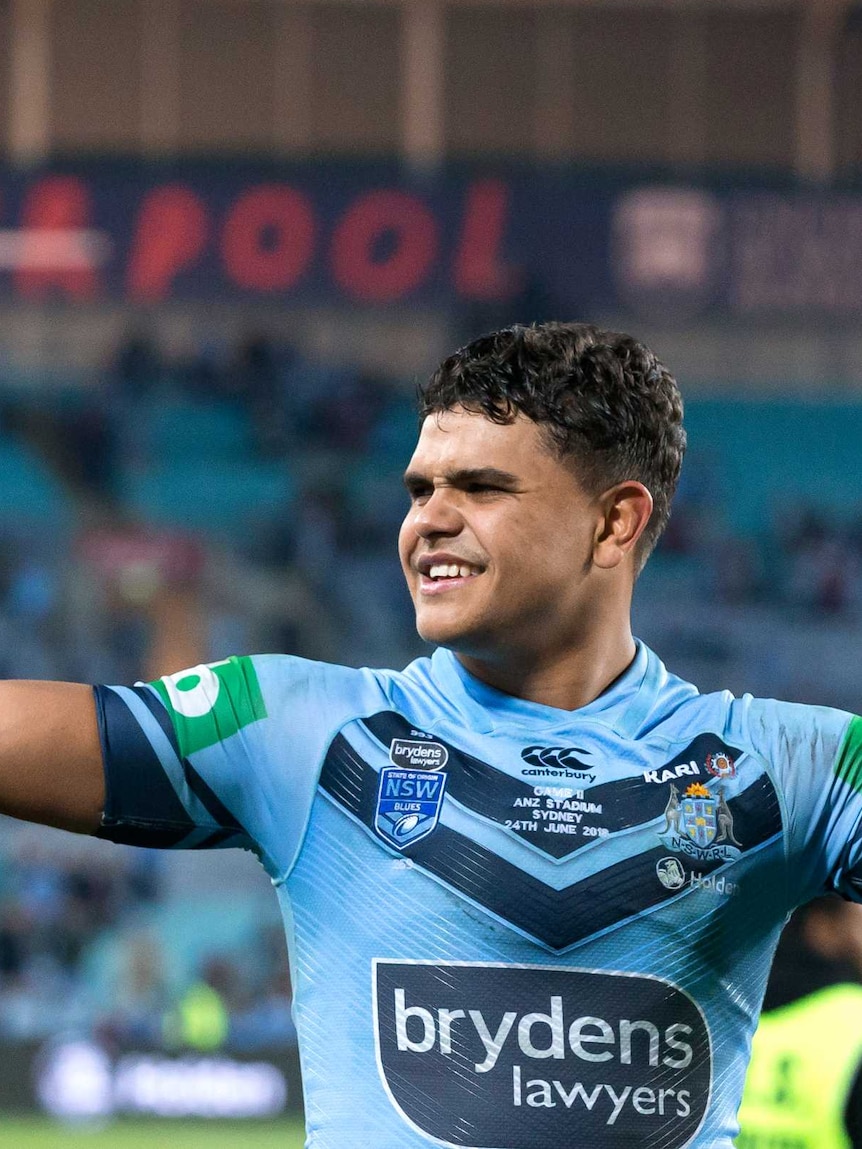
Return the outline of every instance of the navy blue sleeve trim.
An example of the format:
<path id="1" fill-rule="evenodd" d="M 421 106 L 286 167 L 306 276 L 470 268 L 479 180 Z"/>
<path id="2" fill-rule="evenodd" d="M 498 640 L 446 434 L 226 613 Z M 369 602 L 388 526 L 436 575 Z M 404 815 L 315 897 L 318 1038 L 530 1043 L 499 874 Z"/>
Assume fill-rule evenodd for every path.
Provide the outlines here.
<path id="1" fill-rule="evenodd" d="M 179 759 L 177 742 L 168 714 L 154 694 L 145 687 L 134 688 L 134 692 L 157 721 L 169 740 L 190 789 L 213 823 L 198 824 L 182 803 L 148 737 L 120 694 L 108 687 L 96 686 L 94 690 L 105 777 L 106 802 L 101 825 L 95 836 L 119 843 L 156 848 L 210 848 L 227 845 L 250 846 L 250 840 L 241 825 L 187 760 Z"/>
<path id="2" fill-rule="evenodd" d="M 119 822 L 128 818 L 136 822 L 155 822 L 164 826 L 185 827 L 187 832 L 195 828 L 194 822 L 180 801 L 156 753 L 136 719 L 120 696 L 108 687 L 97 685 L 94 689 L 105 773 L 106 792 L 105 819 L 108 823 Z"/>
<path id="3" fill-rule="evenodd" d="M 162 730 L 177 757 L 180 758 L 180 750 L 177 736 L 170 717 L 161 699 L 152 688 L 145 686 L 136 686 L 129 688 L 140 700 L 149 711 Z M 105 688 L 96 687 L 97 690 Z"/>
<path id="4" fill-rule="evenodd" d="M 169 741 L 176 756 L 181 762 L 183 774 L 187 784 L 217 825 L 245 835 L 244 828 L 232 812 L 224 804 L 196 770 L 187 758 L 181 758 L 178 739 L 169 715 L 161 700 L 148 686 L 132 688 L 156 720 Z"/>
<path id="5" fill-rule="evenodd" d="M 190 788 L 218 825 L 231 832 L 245 833 L 243 826 L 217 796 L 211 788 L 187 759 L 183 759 L 182 764 L 185 778 Z"/>

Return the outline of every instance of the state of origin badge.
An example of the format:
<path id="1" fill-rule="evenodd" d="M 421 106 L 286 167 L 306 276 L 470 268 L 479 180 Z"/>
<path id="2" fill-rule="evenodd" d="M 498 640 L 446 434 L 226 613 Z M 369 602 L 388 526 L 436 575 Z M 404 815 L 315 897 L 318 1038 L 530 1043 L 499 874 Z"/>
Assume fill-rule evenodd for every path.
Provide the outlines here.
<path id="1" fill-rule="evenodd" d="M 437 826 L 444 796 L 447 776 L 442 768 L 448 760 L 448 751 L 441 743 L 417 739 L 394 739 L 390 746 L 390 760 L 394 764 L 381 769 L 373 826 L 384 840 L 399 849 L 415 843 L 430 834 Z"/>

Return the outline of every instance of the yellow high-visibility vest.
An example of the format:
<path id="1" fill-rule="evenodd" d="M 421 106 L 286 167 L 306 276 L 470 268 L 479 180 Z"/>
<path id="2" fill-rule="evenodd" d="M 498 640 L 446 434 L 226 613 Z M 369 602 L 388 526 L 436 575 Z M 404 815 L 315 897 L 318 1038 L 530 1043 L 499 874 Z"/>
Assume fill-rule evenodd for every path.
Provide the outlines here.
<path id="1" fill-rule="evenodd" d="M 209 1052 L 222 1048 L 228 1036 L 230 1020 L 228 1011 L 220 994 L 206 983 L 198 982 L 188 989 L 173 1011 L 166 1015 L 163 1022 L 163 1035 L 168 1045 L 180 1045 L 203 1052 Z"/>
<path id="2" fill-rule="evenodd" d="M 844 1124 L 845 1106 L 862 1057 L 862 986 L 843 984 L 826 988 L 763 1015 L 753 1040 L 752 1055 L 739 1114 L 740 1132 L 736 1142 L 738 1149 L 852 1149 Z"/>

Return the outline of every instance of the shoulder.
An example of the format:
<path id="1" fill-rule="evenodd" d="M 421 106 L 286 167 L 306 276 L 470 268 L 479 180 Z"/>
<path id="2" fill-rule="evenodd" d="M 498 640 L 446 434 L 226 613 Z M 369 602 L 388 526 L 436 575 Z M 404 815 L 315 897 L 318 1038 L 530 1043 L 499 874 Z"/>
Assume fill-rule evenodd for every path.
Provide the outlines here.
<path id="1" fill-rule="evenodd" d="M 282 654 L 258 654 L 247 658 L 263 699 L 277 707 L 287 705 L 293 706 L 312 705 L 329 712 L 358 713 L 368 706 L 375 706 L 386 700 L 399 676 L 396 671 L 353 667 Z"/>
<path id="2" fill-rule="evenodd" d="M 707 730 L 720 736 L 738 749 L 748 751 L 770 762 L 794 760 L 801 757 L 822 762 L 834 760 L 844 741 L 857 730 L 862 744 L 862 722 L 846 711 L 828 707 L 757 697 L 747 694 L 737 697 L 727 690 L 701 694 L 684 690 L 685 683 L 672 682 L 672 704 L 665 704 L 659 729 L 664 733 L 673 730 L 677 737 L 693 736 Z"/>
<path id="3" fill-rule="evenodd" d="M 185 754 L 221 742 L 241 730 L 246 735 L 289 730 L 294 741 L 303 732 L 325 732 L 370 709 L 378 709 L 387 697 L 391 672 L 360 669 L 280 654 L 237 655 L 161 677 L 150 685 L 167 711 Z"/>
<path id="4" fill-rule="evenodd" d="M 780 741 L 787 743 L 825 739 L 831 741 L 844 736 L 853 717 L 849 712 L 829 707 L 753 696 L 750 692 L 736 697 L 729 689 L 702 693 L 692 684 L 670 673 L 656 660 L 658 671 L 653 673 L 656 679 L 655 703 L 648 719 L 655 725 L 665 727 L 710 729 L 741 741 L 762 744 Z"/>
<path id="5" fill-rule="evenodd" d="M 370 683 L 375 673 L 366 669 L 319 661 L 289 654 L 267 653 L 248 656 L 248 660 L 252 665 L 261 684 L 274 689 L 285 688 L 293 690 L 305 688 L 313 688 L 317 685 L 324 684 L 346 691 L 359 690 Z"/>
<path id="6" fill-rule="evenodd" d="M 768 755 L 777 753 L 784 757 L 794 757 L 799 754 L 821 758 L 825 755 L 833 756 L 843 741 L 853 720 L 853 714 L 834 708 L 745 695 L 731 701 L 728 713 L 729 724 L 751 743 L 753 748 Z"/>

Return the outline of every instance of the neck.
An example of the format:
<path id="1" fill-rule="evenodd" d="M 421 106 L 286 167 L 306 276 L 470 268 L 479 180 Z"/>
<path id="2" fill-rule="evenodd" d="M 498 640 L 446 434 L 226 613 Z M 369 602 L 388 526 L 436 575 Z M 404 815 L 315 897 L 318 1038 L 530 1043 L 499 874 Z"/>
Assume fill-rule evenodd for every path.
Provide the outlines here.
<path id="1" fill-rule="evenodd" d="M 544 652 L 540 657 L 524 651 L 493 657 L 476 656 L 456 653 L 458 659 L 468 672 L 487 685 L 518 698 L 563 710 L 576 710 L 590 703 L 607 689 L 629 666 L 635 657 L 636 649 L 627 617 L 614 634 L 602 633 L 600 642 L 594 639 L 563 652 L 553 653 Z"/>

